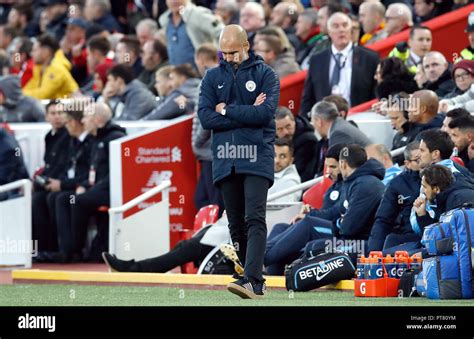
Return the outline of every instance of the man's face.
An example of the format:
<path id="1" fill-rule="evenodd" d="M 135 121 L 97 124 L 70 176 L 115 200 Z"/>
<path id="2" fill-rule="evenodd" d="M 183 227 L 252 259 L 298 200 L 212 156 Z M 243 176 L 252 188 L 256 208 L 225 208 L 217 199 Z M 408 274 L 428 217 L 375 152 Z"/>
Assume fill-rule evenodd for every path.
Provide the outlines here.
<path id="1" fill-rule="evenodd" d="M 423 66 L 424 72 L 429 82 L 434 82 L 440 78 L 443 73 L 444 73 L 448 66 L 441 58 L 434 56 L 426 56 L 423 60 Z"/>
<path id="2" fill-rule="evenodd" d="M 66 115 L 64 115 L 65 126 L 70 136 L 75 137 L 79 137 L 83 131 L 83 125 L 78 121 Z"/>
<path id="3" fill-rule="evenodd" d="M 185 6 L 187 2 L 187 0 L 166 0 L 167 7 L 169 8 L 171 12 L 176 13 L 178 13 L 179 12 L 181 8 Z"/>
<path id="4" fill-rule="evenodd" d="M 119 94 L 120 90 L 120 85 L 119 78 L 115 78 L 115 77 L 109 74 L 107 77 L 107 87 L 114 93 Z"/>
<path id="5" fill-rule="evenodd" d="M 391 108 L 393 109 L 388 109 L 387 114 L 390 120 L 390 121 L 392 128 L 398 132 L 400 132 L 404 129 L 402 129 L 403 124 L 405 124 L 406 120 L 402 112 L 397 109 Z"/>
<path id="6" fill-rule="evenodd" d="M 338 16 L 333 17 L 329 24 L 328 29 L 328 33 L 334 45 L 340 50 L 346 47 L 351 41 L 351 20 L 347 17 L 340 15 L 336 15 Z"/>
<path id="7" fill-rule="evenodd" d="M 92 112 L 88 112 L 86 115 L 86 111 L 81 121 L 84 126 L 84 130 L 90 133 L 96 130 L 97 128 L 96 124 L 95 123 L 94 115 Z"/>
<path id="8" fill-rule="evenodd" d="M 248 42 L 243 44 L 237 39 L 232 39 L 230 40 L 221 40 L 220 47 L 224 60 L 228 62 L 232 67 L 238 67 L 242 62 L 248 58 L 249 45 Z"/>
<path id="9" fill-rule="evenodd" d="M 458 68 L 454 73 L 454 78 L 456 85 L 460 90 L 464 92 L 468 90 L 474 82 L 474 78 L 471 73 L 470 73 L 464 69 L 460 68 Z"/>
<path id="10" fill-rule="evenodd" d="M 35 42 L 33 45 L 32 52 L 31 54 L 35 64 L 42 64 L 46 61 L 47 49 L 42 47 L 41 46 L 38 42 Z"/>
<path id="11" fill-rule="evenodd" d="M 328 14 L 328 8 L 329 7 L 325 6 L 318 11 L 317 16 L 317 24 L 319 25 L 320 29 L 321 32 L 327 34 L 328 30 L 327 28 Z"/>
<path id="12" fill-rule="evenodd" d="M 410 156 L 409 158 L 404 160 L 404 164 L 405 168 L 406 168 L 413 171 L 418 171 L 420 170 L 419 161 L 420 153 L 419 149 L 417 149 L 410 152 Z"/>
<path id="13" fill-rule="evenodd" d="M 279 172 L 283 170 L 289 166 L 293 163 L 293 157 L 290 152 L 290 150 L 288 146 L 275 146 L 274 168 L 275 172 Z"/>
<path id="14" fill-rule="evenodd" d="M 347 163 L 347 161 L 343 160 L 339 160 L 339 168 L 341 175 L 344 180 L 350 175 L 349 172 L 350 169 Z"/>
<path id="15" fill-rule="evenodd" d="M 323 138 L 327 137 L 327 133 L 326 133 L 324 128 L 324 124 L 323 120 L 319 117 L 316 116 L 311 118 L 311 123 L 313 127 L 318 133 L 322 138 Z"/>
<path id="16" fill-rule="evenodd" d="M 423 169 L 427 167 L 435 162 L 435 158 L 434 160 L 433 155 L 434 152 L 430 152 L 423 140 L 420 142 L 419 153 L 419 157 L 418 164 L 420 169 Z"/>
<path id="17" fill-rule="evenodd" d="M 402 16 L 395 7 L 390 7 L 390 5 L 385 14 L 385 18 L 386 22 L 385 28 L 389 36 L 396 33 L 402 30 L 405 26 L 405 21 L 404 21 Z"/>
<path id="18" fill-rule="evenodd" d="M 276 119 L 276 134 L 278 138 L 288 138 L 292 141 L 295 131 L 295 125 L 296 125 L 295 121 L 290 118 L 290 117 L 286 116 L 285 118 L 281 119 Z"/>
<path id="19" fill-rule="evenodd" d="M 132 60 L 132 54 L 128 49 L 125 43 L 119 42 L 116 47 L 116 57 L 117 63 L 124 63 L 129 65 L 133 64 L 135 60 Z"/>
<path id="20" fill-rule="evenodd" d="M 443 124 L 441 128 L 441 131 L 447 132 L 449 134 L 451 133 L 451 129 L 449 128 L 449 124 L 452 120 L 452 118 L 446 116 L 444 120 L 443 119 Z"/>
<path id="21" fill-rule="evenodd" d="M 14 8 L 12 8 L 9 13 L 8 15 L 7 24 L 12 27 L 19 28 L 21 27 L 21 18 L 19 12 Z"/>
<path id="22" fill-rule="evenodd" d="M 142 26 L 139 26 L 139 28 L 137 28 L 136 34 L 137 38 L 139 41 L 142 48 L 147 41 L 151 41 L 153 40 L 153 36 L 149 29 L 146 28 Z"/>
<path id="23" fill-rule="evenodd" d="M 282 27 L 283 25 L 284 20 L 287 14 L 287 6 L 283 3 L 278 3 L 273 9 L 270 16 L 270 24 L 274 26 L 278 26 Z"/>
<path id="24" fill-rule="evenodd" d="M 412 123 L 417 123 L 422 120 L 421 119 L 421 111 L 420 102 L 419 98 L 414 95 L 412 95 L 409 100 L 409 104 L 407 109 L 408 113 L 408 120 Z"/>
<path id="25" fill-rule="evenodd" d="M 159 54 L 154 52 L 153 45 L 153 41 L 149 41 L 144 44 L 143 48 L 142 59 L 143 65 L 145 69 L 151 71 L 155 69 L 159 64 L 160 62 L 160 58 Z"/>
<path id="26" fill-rule="evenodd" d="M 166 77 L 162 75 L 160 75 L 155 77 L 155 88 L 157 91 L 159 96 L 163 97 L 168 95 L 169 94 L 171 90 L 171 86 L 169 77 Z"/>
<path id="27" fill-rule="evenodd" d="M 266 64 L 270 64 L 275 61 L 277 57 L 274 51 L 272 51 L 266 42 L 262 40 L 259 41 L 259 42 L 255 44 L 254 49 L 255 53 L 261 56 Z"/>
<path id="28" fill-rule="evenodd" d="M 91 21 L 96 18 L 97 13 L 97 9 L 95 5 L 93 0 L 86 0 L 84 8 L 84 16 L 86 20 Z"/>
<path id="29" fill-rule="evenodd" d="M 68 25 L 66 29 L 65 37 L 68 42 L 74 45 L 75 45 L 80 43 L 82 39 L 85 39 L 85 30 L 82 28 L 76 25 Z"/>
<path id="30" fill-rule="evenodd" d="M 430 186 L 426 181 L 424 176 L 423 175 L 421 183 L 423 192 L 424 192 L 428 201 L 433 202 L 434 202 L 438 192 L 437 189 L 439 188 Z"/>
<path id="31" fill-rule="evenodd" d="M 414 34 L 413 32 L 413 37 L 409 39 L 409 44 L 410 48 L 417 56 L 422 57 L 428 52 L 431 51 L 432 43 L 432 35 L 430 31 L 426 29 L 415 29 Z"/>
<path id="32" fill-rule="evenodd" d="M 304 39 L 309 33 L 312 27 L 311 24 L 310 20 L 309 20 L 301 15 L 299 15 L 297 21 L 295 25 L 295 29 L 296 29 L 295 33 L 300 39 Z"/>
<path id="33" fill-rule="evenodd" d="M 429 5 L 424 1 L 426 0 L 415 0 L 414 6 L 416 15 L 423 17 L 427 15 L 433 10 L 434 6 L 434 4 L 433 3 Z"/>
<path id="34" fill-rule="evenodd" d="M 469 131 L 461 130 L 457 127 L 455 128 L 451 129 L 450 134 L 451 139 L 460 152 L 464 151 L 471 143 L 473 140 L 474 142 L 473 134 L 468 132 Z"/>
<path id="35" fill-rule="evenodd" d="M 369 4 L 365 3 L 363 3 L 359 8 L 359 20 L 364 30 L 364 32 L 369 33 L 375 30 L 377 25 L 374 14 L 369 9 Z"/>
<path id="36" fill-rule="evenodd" d="M 61 128 L 65 125 L 64 119 L 64 115 L 60 105 L 50 105 L 48 109 L 45 116 L 46 121 L 51 124 L 52 128 L 56 130 Z"/>
<path id="37" fill-rule="evenodd" d="M 353 43 L 358 43 L 360 39 L 361 27 L 360 23 L 358 20 L 354 19 L 355 20 L 351 20 L 352 22 L 351 34 Z"/>
<path id="38" fill-rule="evenodd" d="M 245 6 L 240 12 L 240 20 L 239 22 L 243 29 L 249 33 L 254 32 L 263 27 L 265 23 L 263 19 L 259 17 L 258 13 L 252 9 L 247 6 Z"/>
<path id="39" fill-rule="evenodd" d="M 329 176 L 334 182 L 338 180 L 338 176 L 340 173 L 339 163 L 336 159 L 332 158 L 327 158 L 325 159 L 326 167 L 326 171 Z"/>

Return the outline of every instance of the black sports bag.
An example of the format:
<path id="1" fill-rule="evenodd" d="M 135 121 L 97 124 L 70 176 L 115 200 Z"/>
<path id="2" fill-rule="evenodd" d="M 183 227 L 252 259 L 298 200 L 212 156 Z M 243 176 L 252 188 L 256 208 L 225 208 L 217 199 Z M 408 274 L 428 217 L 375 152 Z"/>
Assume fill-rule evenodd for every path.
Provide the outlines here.
<path id="1" fill-rule="evenodd" d="M 336 283 L 341 280 L 354 278 L 355 268 L 351 261 L 350 257 L 345 253 L 339 251 L 334 253 L 322 253 L 309 258 L 305 256 L 296 260 L 285 268 L 286 286 L 287 290 L 298 291 L 309 291 L 329 284 Z"/>

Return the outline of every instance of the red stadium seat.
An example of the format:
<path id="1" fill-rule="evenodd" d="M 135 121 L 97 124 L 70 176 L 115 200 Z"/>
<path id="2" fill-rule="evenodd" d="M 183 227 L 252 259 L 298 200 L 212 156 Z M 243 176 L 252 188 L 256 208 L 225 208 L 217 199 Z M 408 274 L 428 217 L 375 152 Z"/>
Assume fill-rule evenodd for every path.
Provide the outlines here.
<path id="1" fill-rule="evenodd" d="M 312 207 L 318 209 L 322 207 L 323 203 L 323 199 L 324 195 L 327 190 L 334 182 L 328 177 L 324 177 L 322 181 L 316 184 L 306 191 L 303 195 L 302 199 L 304 204 L 308 204 Z"/>
<path id="2" fill-rule="evenodd" d="M 192 233 L 191 231 L 184 233 L 184 240 L 190 239 L 192 235 L 199 231 L 203 227 L 207 225 L 215 223 L 218 219 L 219 211 L 219 206 L 211 204 L 203 207 L 199 210 L 195 217 Z M 197 273 L 197 269 L 192 261 L 181 266 L 181 273 L 193 274 Z"/>

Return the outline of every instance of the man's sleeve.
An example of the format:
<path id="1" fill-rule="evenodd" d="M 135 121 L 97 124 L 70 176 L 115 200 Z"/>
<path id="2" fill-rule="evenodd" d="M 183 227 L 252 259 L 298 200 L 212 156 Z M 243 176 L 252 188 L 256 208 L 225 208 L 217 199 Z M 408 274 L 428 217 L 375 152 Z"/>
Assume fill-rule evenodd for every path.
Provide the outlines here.
<path id="1" fill-rule="evenodd" d="M 157 107 L 143 118 L 143 120 L 152 120 L 171 119 L 181 115 L 185 113 L 185 109 L 180 107 L 175 101 L 175 100 L 179 95 L 176 93 L 171 96 L 165 100 L 162 105 L 157 106 Z"/>
<path id="2" fill-rule="evenodd" d="M 335 145 L 340 144 L 348 143 L 348 137 L 347 135 L 343 133 L 338 131 L 333 131 L 335 132 L 331 133 L 331 136 L 328 141 L 328 148 L 329 148 Z"/>
<path id="3" fill-rule="evenodd" d="M 135 95 L 131 96 L 126 108 L 126 116 L 129 117 L 129 120 L 140 120 L 150 112 L 150 106 L 151 106 L 149 97 L 148 93 L 148 89 L 144 89 L 144 90 L 139 92 Z M 142 92 L 146 90 L 147 92 Z"/>
<path id="4" fill-rule="evenodd" d="M 278 105 L 280 92 L 280 83 L 277 74 L 269 68 L 267 68 L 262 81 L 263 84 L 261 92 L 266 94 L 266 98 L 263 104 L 258 106 L 250 105 L 234 105 L 232 104 L 226 107 L 226 113 L 229 118 L 237 122 L 255 127 L 262 127 L 268 125 L 273 118 Z"/>
<path id="5" fill-rule="evenodd" d="M 394 222 L 399 214 L 402 206 L 398 202 L 397 194 L 392 185 L 397 182 L 392 181 L 387 187 L 379 207 L 376 213 L 375 222 L 369 238 L 369 249 L 376 251 L 382 250 L 386 236 L 390 233 L 394 226 Z"/>
<path id="6" fill-rule="evenodd" d="M 64 75 L 60 73 L 54 75 L 51 71 L 43 75 L 40 87 L 35 88 L 30 80 L 23 89 L 24 95 L 33 97 L 37 99 L 45 99 L 54 98 L 59 90 L 64 84 Z M 63 72 L 67 72 L 64 69 Z"/>
<path id="7" fill-rule="evenodd" d="M 304 83 L 302 99 L 301 100 L 300 116 L 301 116 L 307 120 L 310 120 L 309 113 L 316 102 L 316 99 L 314 93 L 314 89 L 312 81 L 313 67 L 313 63 L 310 59 L 310 64 L 306 78 Z"/>
<path id="8" fill-rule="evenodd" d="M 215 95 L 209 82 L 209 72 L 207 72 L 201 84 L 199 97 L 198 114 L 199 118 L 204 129 L 219 131 L 231 130 L 234 129 L 244 127 L 244 125 L 232 120 L 227 117 L 220 114 L 215 111 L 215 106 L 219 104 L 218 99 Z"/>

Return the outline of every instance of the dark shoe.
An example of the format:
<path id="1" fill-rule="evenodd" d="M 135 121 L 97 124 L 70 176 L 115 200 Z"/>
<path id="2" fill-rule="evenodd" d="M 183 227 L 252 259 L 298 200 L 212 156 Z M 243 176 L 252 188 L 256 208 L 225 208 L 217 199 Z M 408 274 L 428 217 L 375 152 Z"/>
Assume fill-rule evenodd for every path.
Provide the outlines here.
<path id="1" fill-rule="evenodd" d="M 252 282 L 248 279 L 244 277 L 228 284 L 227 288 L 230 292 L 239 296 L 244 299 L 259 299 L 263 298 L 266 292 L 266 286 L 264 282 Z"/>
<path id="2" fill-rule="evenodd" d="M 109 268 L 111 272 L 132 272 L 132 267 L 135 263 L 135 260 L 133 260 L 127 261 L 118 259 L 115 255 L 112 255 L 107 252 L 102 252 L 102 258 Z"/>

